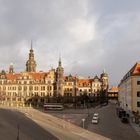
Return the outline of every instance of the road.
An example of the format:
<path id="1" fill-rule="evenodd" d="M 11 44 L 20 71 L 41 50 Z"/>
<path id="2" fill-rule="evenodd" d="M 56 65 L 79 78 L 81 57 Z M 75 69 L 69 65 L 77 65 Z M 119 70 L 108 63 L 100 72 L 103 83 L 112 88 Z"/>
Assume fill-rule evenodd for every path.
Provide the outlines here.
<path id="1" fill-rule="evenodd" d="M 88 122 L 88 126 L 87 129 L 91 131 L 102 135 L 112 139 L 115 140 L 140 140 L 140 137 L 131 126 L 130 124 L 126 124 L 122 123 L 116 114 L 115 105 L 116 104 L 108 104 L 110 105 L 106 106 L 96 109 L 95 113 L 96 112 L 100 113 L 99 114 L 100 119 L 99 124 L 95 125 L 97 124 L 92 124 L 91 122 L 92 116 L 90 116 L 90 122 Z"/>
<path id="2" fill-rule="evenodd" d="M 20 109 L 23 114 L 13 109 L 10 110 L 6 109 L 0 109 L 0 140 L 16 140 L 17 138 L 18 131 L 17 127 L 18 123 L 20 127 L 19 135 L 20 139 L 18 140 L 54 140 L 58 139 L 52 135 L 54 135 L 60 138 L 61 139 L 76 139 L 74 140 L 81 139 L 79 140 L 84 139 L 88 137 L 88 139 L 91 139 L 91 137 L 95 139 L 99 137 L 95 133 L 109 138 L 115 140 L 139 140 L 140 138 L 140 137 L 131 126 L 130 124 L 123 124 L 117 116 L 116 114 L 115 105 L 113 104 L 108 104 L 110 105 L 100 108 L 90 109 L 89 111 L 85 110 L 68 110 L 64 111 L 61 113 L 56 112 L 56 115 L 54 112 L 47 114 L 49 113 L 43 113 L 39 111 L 32 109 Z M 86 120 L 85 129 L 87 129 L 94 133 L 92 134 L 69 123 L 64 122 L 56 117 L 50 116 L 53 115 L 61 118 L 61 115 L 64 120 L 70 119 L 74 121 L 79 122 L 78 126 L 82 118 L 87 116 L 89 112 L 89 116 Z M 91 124 L 91 121 L 93 114 L 94 111 L 99 113 L 100 119 L 99 125 L 95 125 Z M 41 124 L 39 125 L 43 127 L 42 128 L 37 125 L 36 123 Z M 32 118 L 35 122 L 34 122 L 28 118 Z M 25 117 L 29 115 L 31 116 L 27 117 Z M 100 138 L 103 139 L 105 138 Z"/>
<path id="3" fill-rule="evenodd" d="M 17 111 L 5 109 L 0 109 L 0 140 L 17 140 L 18 132 L 18 124 L 19 126 L 19 140 L 57 140 L 57 138 L 53 136 L 53 135 L 46 131 L 42 128 L 39 126 L 34 122 L 28 118 L 23 114 Z"/>

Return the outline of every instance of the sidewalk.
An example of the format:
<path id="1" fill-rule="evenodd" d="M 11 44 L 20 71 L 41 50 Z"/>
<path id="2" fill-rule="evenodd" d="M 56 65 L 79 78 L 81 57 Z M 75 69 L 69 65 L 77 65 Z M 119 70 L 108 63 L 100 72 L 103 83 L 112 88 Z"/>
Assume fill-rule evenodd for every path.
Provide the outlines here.
<path id="1" fill-rule="evenodd" d="M 140 128 L 139 124 L 133 123 L 135 122 L 130 121 L 131 126 L 133 127 L 140 137 Z"/>
<path id="2" fill-rule="evenodd" d="M 131 113 L 133 112 L 129 112 L 130 118 L 130 124 L 138 134 L 140 137 L 140 124 L 137 124 L 135 123 L 134 114 Z M 134 120 L 133 121 L 133 119 L 134 119 Z"/>
<path id="3" fill-rule="evenodd" d="M 32 116 L 31 119 L 33 120 L 45 129 L 50 132 L 61 140 L 78 140 L 76 139 L 83 140 L 109 140 L 109 139 L 103 136 L 91 132 L 77 126 L 65 121 L 62 119 L 57 118 L 49 114 L 43 113 L 39 111 L 32 109 L 28 110 L 21 110 L 21 112 L 24 112 L 25 111 Z M 39 115 L 34 115 L 37 114 Z"/>

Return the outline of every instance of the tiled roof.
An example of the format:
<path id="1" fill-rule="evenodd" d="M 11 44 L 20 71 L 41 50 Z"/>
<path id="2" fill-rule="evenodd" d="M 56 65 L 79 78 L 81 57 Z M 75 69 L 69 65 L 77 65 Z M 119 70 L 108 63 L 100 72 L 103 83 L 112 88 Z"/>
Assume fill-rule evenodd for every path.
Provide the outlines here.
<path id="1" fill-rule="evenodd" d="M 125 75 L 121 81 L 121 83 L 127 79 L 128 77 L 133 76 L 140 76 L 140 61 L 136 63 Z M 120 84 L 119 85 L 120 87 Z"/>
<path id="2" fill-rule="evenodd" d="M 132 71 L 132 75 L 140 75 L 140 62 L 137 62 L 134 67 L 133 67 L 131 71 Z"/>
<path id="3" fill-rule="evenodd" d="M 7 80 L 14 80 L 21 79 L 19 78 L 25 76 L 23 75 L 30 76 L 35 80 L 39 80 L 44 77 L 47 76 L 48 73 L 44 72 L 26 72 L 24 73 L 7 73 L 6 76 Z"/>
<path id="4" fill-rule="evenodd" d="M 44 77 L 47 76 L 48 73 L 43 72 L 39 73 L 41 72 L 38 72 L 34 73 L 29 73 L 29 75 L 30 75 L 34 78 L 32 79 L 39 80 Z"/>
<path id="5" fill-rule="evenodd" d="M 80 85 L 83 86 L 90 86 L 91 82 L 91 79 L 79 79 L 78 82 L 79 87 Z"/>
<path id="6" fill-rule="evenodd" d="M 112 86 L 109 90 L 109 92 L 118 92 L 118 86 Z"/>
<path id="7" fill-rule="evenodd" d="M 6 79 L 9 80 L 15 80 L 21 75 L 19 74 L 11 73 L 7 73 L 6 75 Z"/>
<path id="8" fill-rule="evenodd" d="M 140 77 L 140 61 L 136 63 L 127 73 L 123 78 L 121 81 L 122 82 L 126 79 L 131 76 L 134 76 L 139 75 Z"/>

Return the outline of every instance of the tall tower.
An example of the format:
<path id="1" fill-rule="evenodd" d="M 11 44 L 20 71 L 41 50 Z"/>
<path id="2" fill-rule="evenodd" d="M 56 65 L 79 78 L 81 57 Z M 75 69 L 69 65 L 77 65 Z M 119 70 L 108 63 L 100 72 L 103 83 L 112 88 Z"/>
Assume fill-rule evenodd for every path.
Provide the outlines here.
<path id="1" fill-rule="evenodd" d="M 14 73 L 14 69 L 13 64 L 12 62 L 9 67 L 9 73 Z"/>
<path id="2" fill-rule="evenodd" d="M 63 96 L 63 91 L 64 77 L 64 68 L 62 67 L 61 58 L 59 58 L 58 66 L 56 70 L 56 88 L 57 92 L 56 90 L 56 96 Z"/>
<path id="3" fill-rule="evenodd" d="M 105 92 L 107 90 L 109 85 L 108 80 L 108 75 L 105 71 L 105 69 L 101 75 L 102 88 Z"/>
<path id="4" fill-rule="evenodd" d="M 32 46 L 32 40 L 31 42 L 31 48 L 29 54 L 29 58 L 26 63 L 26 71 L 29 72 L 35 72 L 36 70 L 36 61 L 34 59 L 34 52 Z"/>

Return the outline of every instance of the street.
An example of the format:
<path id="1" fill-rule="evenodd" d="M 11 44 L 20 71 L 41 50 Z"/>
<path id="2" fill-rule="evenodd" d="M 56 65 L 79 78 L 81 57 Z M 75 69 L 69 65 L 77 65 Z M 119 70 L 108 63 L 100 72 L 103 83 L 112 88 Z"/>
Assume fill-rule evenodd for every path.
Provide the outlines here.
<path id="1" fill-rule="evenodd" d="M 92 117 L 92 115 L 91 115 L 89 120 L 87 129 L 91 131 L 102 135 L 112 139 L 115 140 L 140 140 L 140 137 L 135 131 L 130 124 L 126 124 L 122 123 L 116 114 L 116 110 L 114 109 L 116 109 L 115 104 L 108 104 L 110 105 L 106 106 L 99 108 L 98 108 L 94 111 L 99 113 L 99 115 L 100 119 L 98 124 L 93 124 L 91 123 Z"/>
<path id="2" fill-rule="evenodd" d="M 0 109 L 0 140 L 54 140 L 58 139 L 63 140 L 92 140 L 94 137 L 94 140 L 109 140 L 108 138 L 90 131 L 88 131 L 70 123 L 62 119 L 60 119 L 51 115 L 32 108 L 8 108 L 4 107 L 6 108 Z M 17 138 L 18 136 L 18 125 L 19 127 L 19 139 Z"/>
<path id="3" fill-rule="evenodd" d="M 57 140 L 57 138 L 39 126 L 34 122 L 28 118 L 23 114 L 13 110 L 1 109 L 0 110 L 0 140 Z M 17 138 L 18 136 L 18 127 L 19 129 L 19 139 Z"/>
<path id="4" fill-rule="evenodd" d="M 18 135 L 18 125 L 19 127 L 19 140 L 56 140 L 58 137 L 65 140 L 65 138 L 70 139 L 68 140 L 75 139 L 85 139 L 82 137 L 88 137 L 89 135 L 94 136 L 94 139 L 103 136 L 107 138 L 109 138 L 113 140 L 139 140 L 140 138 L 140 137 L 132 127 L 130 124 L 126 124 L 122 123 L 116 114 L 116 109 L 115 104 L 110 103 L 108 106 L 98 107 L 87 110 L 85 108 L 82 112 L 82 110 L 73 110 L 75 109 L 69 110 L 65 110 L 61 112 L 55 112 L 43 113 L 39 111 L 32 109 L 19 109 L 19 111 L 23 112 L 23 114 L 14 109 L 8 110 L 10 109 L 0 109 L 0 139 L 3 140 L 16 140 Z M 70 123 L 70 122 L 82 127 L 83 127 L 82 122 L 83 117 L 84 118 L 86 119 L 84 126 L 85 129 L 90 131 L 94 133 L 92 134 L 89 133 L 85 136 L 86 133 L 81 129 L 71 124 Z M 98 124 L 92 124 L 91 122 L 94 111 L 99 113 L 99 117 L 100 119 Z M 61 118 L 64 120 L 64 123 L 62 120 L 58 119 Z M 37 122 L 40 126 L 36 125 Z M 53 116 L 57 116 L 59 118 L 54 117 Z M 73 133 L 73 132 L 77 131 L 77 133 Z M 66 122 L 65 121 L 70 121 L 68 123 Z M 99 134 L 98 136 L 95 134 Z M 33 119 L 34 121 L 30 120 Z"/>
<path id="5" fill-rule="evenodd" d="M 106 106 L 93 108 L 89 109 L 89 111 L 86 109 L 80 110 L 82 109 L 72 109 L 56 112 L 49 112 L 50 114 L 71 122 L 79 126 L 83 127 L 83 124 L 82 119 L 85 119 L 84 125 L 85 129 L 89 130 L 89 131 L 97 133 L 114 140 L 139 140 L 140 138 L 140 137 L 132 127 L 130 124 L 126 124 L 122 123 L 120 119 L 116 114 L 116 107 L 114 103 L 108 103 L 110 104 Z M 93 124 L 91 123 L 94 111 L 99 113 L 99 117 L 100 119 L 98 124 Z"/>

